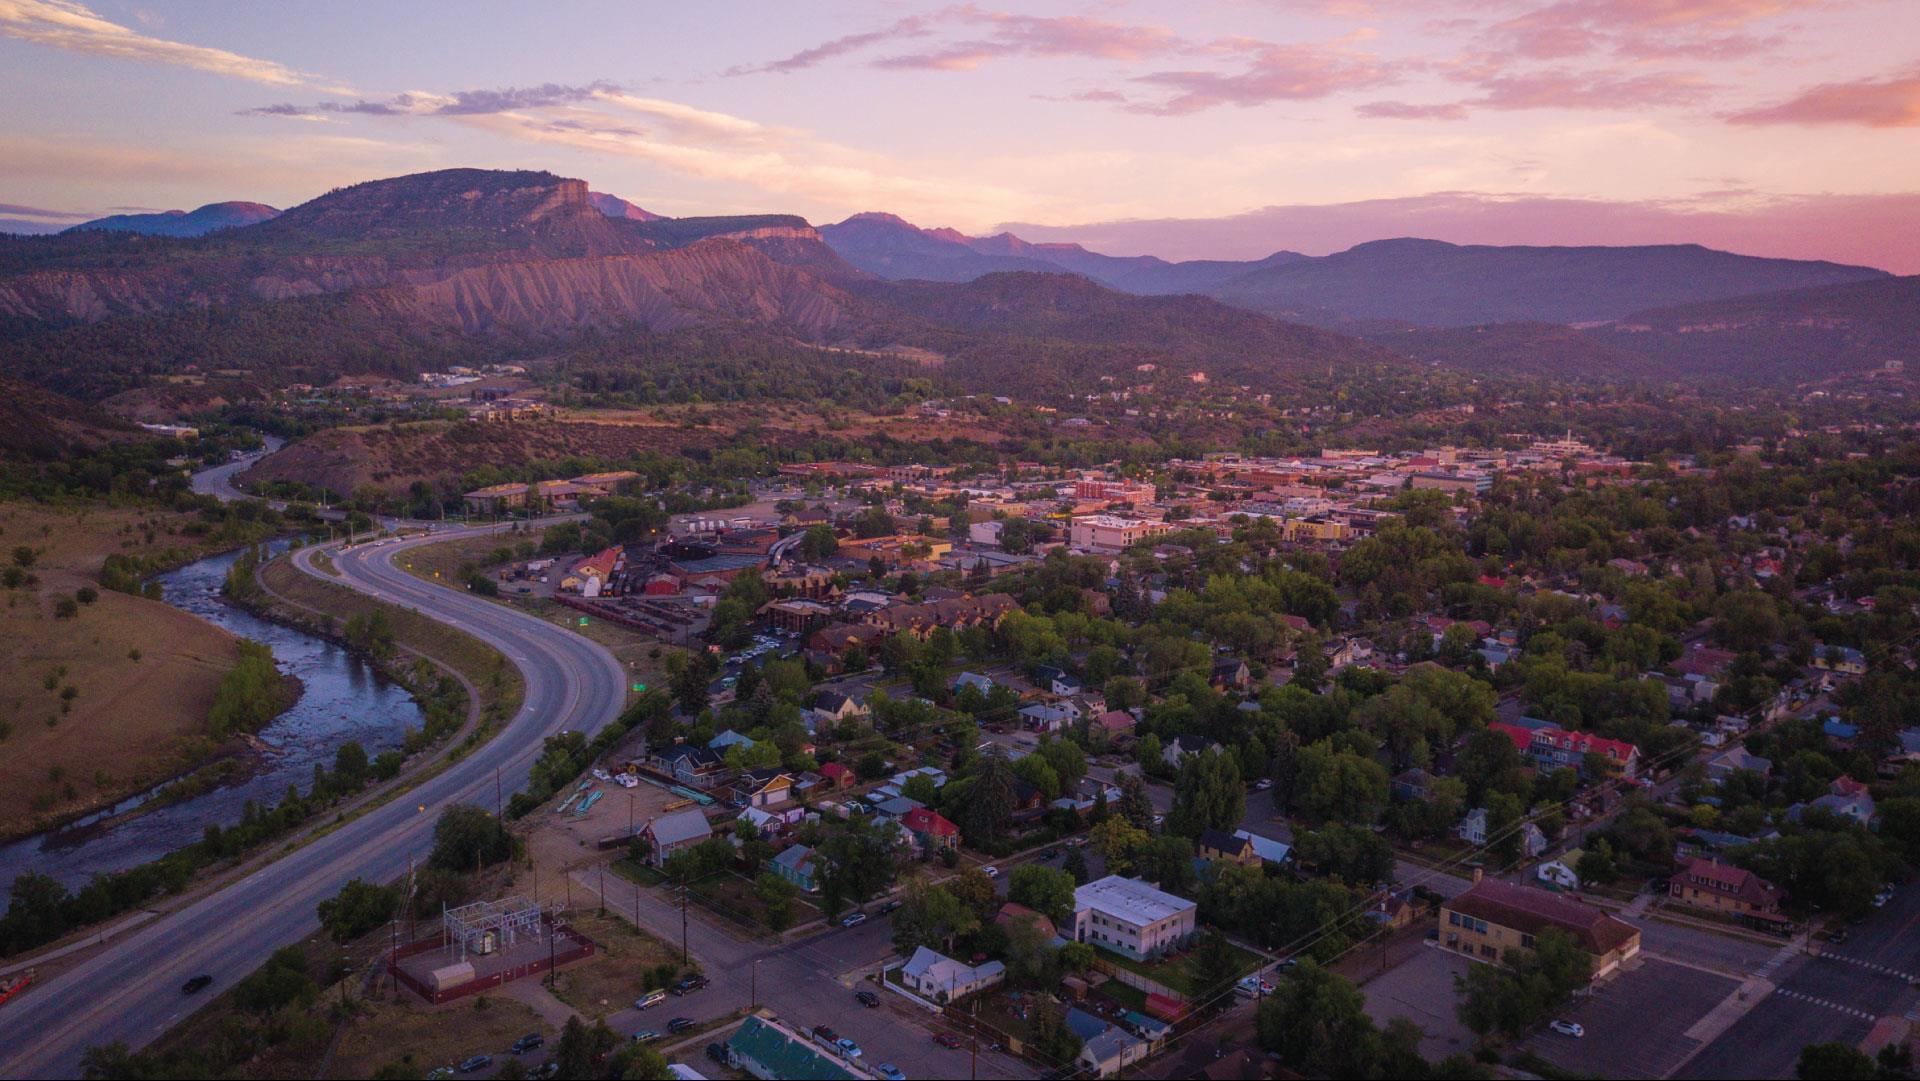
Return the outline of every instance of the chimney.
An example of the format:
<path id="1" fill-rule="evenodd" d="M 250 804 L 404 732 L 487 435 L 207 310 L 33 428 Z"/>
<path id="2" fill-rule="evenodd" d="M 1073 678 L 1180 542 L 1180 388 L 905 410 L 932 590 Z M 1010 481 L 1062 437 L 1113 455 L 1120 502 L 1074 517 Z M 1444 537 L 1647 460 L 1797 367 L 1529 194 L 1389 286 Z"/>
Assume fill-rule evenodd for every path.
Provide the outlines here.
<path id="1" fill-rule="evenodd" d="M 1483 867 L 1476 866 L 1472 870 L 1472 882 L 1476 885 L 1481 882 L 1483 875 Z"/>

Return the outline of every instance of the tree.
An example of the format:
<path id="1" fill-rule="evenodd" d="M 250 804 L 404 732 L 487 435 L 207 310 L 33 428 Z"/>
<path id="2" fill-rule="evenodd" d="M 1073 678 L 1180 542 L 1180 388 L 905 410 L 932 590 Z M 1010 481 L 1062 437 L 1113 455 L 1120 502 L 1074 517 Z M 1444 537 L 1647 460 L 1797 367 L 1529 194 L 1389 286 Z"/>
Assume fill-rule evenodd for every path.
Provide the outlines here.
<path id="1" fill-rule="evenodd" d="M 1058 925 L 1064 923 L 1075 910 L 1075 879 L 1070 873 L 1035 863 L 1018 865 L 1012 872 L 1009 887 L 1009 899 L 1036 911 Z"/>
<path id="2" fill-rule="evenodd" d="M 1126 772 L 1119 775 L 1120 800 L 1117 810 L 1119 815 L 1135 827 L 1143 831 L 1152 829 L 1155 811 L 1148 796 L 1144 780 L 1136 773 Z"/>
<path id="3" fill-rule="evenodd" d="M 1377 1032 L 1365 1011 L 1363 994 L 1345 979 L 1307 959 L 1283 977 L 1275 993 L 1260 1000 L 1255 1016 L 1256 1038 L 1263 1049 L 1277 1054 L 1286 1065 L 1305 1074 L 1327 1077 L 1371 1077 L 1376 1054 Z"/>
<path id="4" fill-rule="evenodd" d="M 988 751 L 980 763 L 968 791 L 968 800 L 960 823 L 970 842 L 990 844 L 999 840 L 1012 819 L 1016 802 L 1014 772 L 1003 751 L 996 746 Z"/>
<path id="5" fill-rule="evenodd" d="M 1371 825 L 1387 800 L 1388 778 L 1384 767 L 1370 758 L 1363 757 L 1347 747 L 1336 748 L 1332 740 L 1323 740 L 1301 748 L 1299 759 L 1298 804 L 1307 815 L 1321 821 L 1335 821 Z"/>
<path id="6" fill-rule="evenodd" d="M 864 817 L 856 817 L 834 832 L 816 848 L 816 863 L 821 867 L 820 880 L 823 901 L 830 915 L 836 914 L 848 900 L 860 906 L 883 889 L 891 879 L 893 873 L 891 830 L 883 829 Z"/>
<path id="7" fill-rule="evenodd" d="M 318 918 L 323 928 L 336 943 L 344 944 L 386 923 L 396 915 L 401 898 L 401 889 L 398 885 L 380 886 L 355 877 L 346 883 L 335 897 L 320 902 L 317 907 Z"/>
<path id="8" fill-rule="evenodd" d="M 801 558 L 810 562 L 819 562 L 829 558 L 838 552 L 838 541 L 831 527 L 823 524 L 808 527 L 798 547 Z"/>
<path id="9" fill-rule="evenodd" d="M 1174 802 L 1168 820 L 1169 831 L 1195 838 L 1206 829 L 1236 829 L 1245 813 L 1246 791 L 1235 755 L 1217 751 L 1210 751 L 1188 757 L 1182 765 L 1176 782 Z"/>
<path id="10" fill-rule="evenodd" d="M 1204 1015 L 1217 1014 L 1231 1004 L 1233 983 L 1241 974 L 1240 960 L 1231 944 L 1217 929 L 1210 929 L 1203 934 L 1188 963 L 1193 997 Z"/>
<path id="11" fill-rule="evenodd" d="M 1804 1081 L 1871 1081 L 1879 1075 L 1873 1060 L 1853 1045 L 1837 1042 L 1804 1046 L 1796 1064 L 1796 1076 Z"/>
<path id="12" fill-rule="evenodd" d="M 769 871 L 760 873 L 754 883 L 755 893 L 761 904 L 760 918 L 769 929 L 777 933 L 785 930 L 792 925 L 794 917 L 794 906 L 799 890 L 795 884 L 778 874 Z"/>
<path id="13" fill-rule="evenodd" d="M 1090 834 L 1091 843 L 1111 874 L 1130 875 L 1151 841 L 1151 834 L 1136 827 L 1123 816 L 1115 816 L 1095 827 Z"/>
<path id="14" fill-rule="evenodd" d="M 980 918 L 976 911 L 943 885 L 930 884 L 923 878 L 914 878 L 907 883 L 899 907 L 892 916 L 893 941 L 896 949 L 905 957 L 921 946 L 934 948 L 944 953 L 952 950 L 954 939 L 971 934 L 980 927 Z"/>
<path id="15" fill-rule="evenodd" d="M 511 857 L 514 851 L 513 838 L 490 812 L 476 805 L 463 804 L 446 807 L 435 826 L 433 847 L 429 859 L 430 866 L 452 871 L 463 871 L 499 863 Z"/>
<path id="16" fill-rule="evenodd" d="M 1076 845 L 1070 848 L 1063 863 L 1063 869 L 1071 875 L 1076 885 L 1085 885 L 1090 879 L 1090 869 L 1087 862 L 1083 846 Z"/>

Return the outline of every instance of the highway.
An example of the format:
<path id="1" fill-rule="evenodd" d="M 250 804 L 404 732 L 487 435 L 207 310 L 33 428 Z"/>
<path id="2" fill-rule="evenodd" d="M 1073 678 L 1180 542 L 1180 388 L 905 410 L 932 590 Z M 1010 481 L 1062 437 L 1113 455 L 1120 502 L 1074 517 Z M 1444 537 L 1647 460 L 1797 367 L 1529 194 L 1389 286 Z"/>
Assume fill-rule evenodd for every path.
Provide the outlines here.
<path id="1" fill-rule="evenodd" d="M 625 701 L 626 678 L 619 664 L 604 648 L 567 629 L 450 589 L 426 584 L 394 565 L 394 556 L 414 546 L 490 531 L 494 526 L 438 531 L 430 537 L 367 544 L 333 555 L 340 577 L 325 576 L 309 564 L 316 547 L 295 553 L 301 569 L 455 625 L 503 652 L 523 673 L 525 706 L 490 742 L 413 790 L 231 884 L 151 921 L 6 1006 L 0 1052 L 0 1075 L 11 1077 L 75 1077 L 85 1047 L 119 1040 L 136 1049 L 157 1038 L 205 1000 L 183 996 L 180 985 L 197 974 L 211 975 L 217 994 L 257 967 L 274 950 L 310 934 L 318 927 L 314 907 L 352 877 L 386 881 L 406 873 L 409 857 L 425 857 L 439 809 L 465 801 L 493 807 L 496 778 L 509 794 L 522 786 L 546 736 L 565 730 L 593 733 L 616 718 Z"/>

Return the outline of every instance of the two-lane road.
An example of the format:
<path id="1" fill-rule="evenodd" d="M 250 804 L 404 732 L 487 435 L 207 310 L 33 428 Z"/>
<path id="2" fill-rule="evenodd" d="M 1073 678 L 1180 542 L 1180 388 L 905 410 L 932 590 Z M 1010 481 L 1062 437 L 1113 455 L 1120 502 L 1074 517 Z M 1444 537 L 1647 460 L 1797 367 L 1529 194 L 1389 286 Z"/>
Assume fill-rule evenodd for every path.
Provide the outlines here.
<path id="1" fill-rule="evenodd" d="M 439 809 L 462 802 L 493 806 L 496 772 L 508 793 L 522 786 L 545 737 L 567 729 L 593 733 L 617 717 L 625 701 L 626 678 L 619 664 L 604 648 L 562 627 L 450 589 L 428 585 L 393 565 L 394 555 L 419 545 L 488 530 L 445 530 L 430 537 L 365 545 L 334 556 L 341 583 L 456 626 L 498 649 L 521 670 L 525 683 L 524 707 L 492 740 L 399 799 L 387 803 L 241 879 L 148 923 L 8 1005 L 0 1020 L 0 1077 L 77 1077 L 84 1048 L 119 1040 L 134 1048 L 148 1044 L 200 1004 L 179 989 L 192 976 L 208 973 L 222 990 L 255 968 L 276 948 L 299 940 L 317 928 L 315 906 L 353 877 L 384 881 L 405 873 L 409 858 L 426 855 Z M 296 562 L 311 573 L 311 548 L 298 553 Z"/>

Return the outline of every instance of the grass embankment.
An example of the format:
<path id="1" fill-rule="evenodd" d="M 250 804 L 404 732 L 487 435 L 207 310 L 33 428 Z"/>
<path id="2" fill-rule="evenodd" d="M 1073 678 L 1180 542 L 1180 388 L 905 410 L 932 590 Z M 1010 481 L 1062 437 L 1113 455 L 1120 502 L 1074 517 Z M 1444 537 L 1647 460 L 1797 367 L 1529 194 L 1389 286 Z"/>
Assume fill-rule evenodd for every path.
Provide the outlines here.
<path id="1" fill-rule="evenodd" d="M 319 580 L 296 569 L 288 557 L 270 561 L 258 569 L 256 578 L 266 593 L 260 600 L 278 617 L 302 624 L 327 637 L 352 641 L 355 630 L 377 617 L 385 623 L 386 633 L 357 643 L 371 653 L 389 674 L 417 691 L 425 673 L 417 671 L 418 661 L 457 676 L 477 695 L 481 724 L 468 733 L 455 757 L 483 741 L 492 727 L 513 716 L 520 708 L 525 686 L 519 671 L 497 650 L 469 634 L 414 611 L 377 600 L 344 586 Z"/>
<path id="2" fill-rule="evenodd" d="M 214 527 L 200 516 L 85 503 L 68 506 L 0 503 L 0 558 L 9 579 L 0 611 L 0 839 L 33 833 L 105 806 L 208 762 L 223 746 L 207 723 L 220 682 L 241 658 L 239 638 L 156 599 L 102 587 L 101 570 L 110 557 L 129 572 L 143 575 L 183 564 L 246 539 Z"/>

